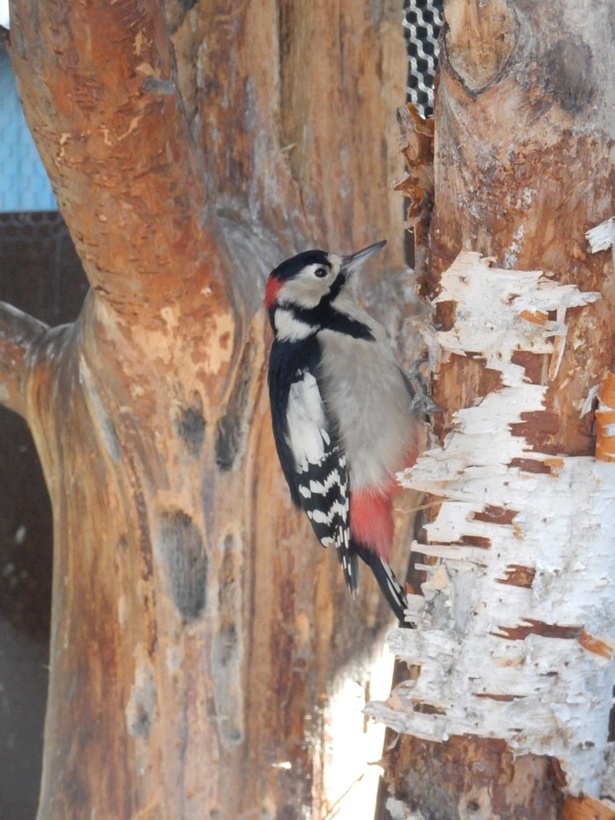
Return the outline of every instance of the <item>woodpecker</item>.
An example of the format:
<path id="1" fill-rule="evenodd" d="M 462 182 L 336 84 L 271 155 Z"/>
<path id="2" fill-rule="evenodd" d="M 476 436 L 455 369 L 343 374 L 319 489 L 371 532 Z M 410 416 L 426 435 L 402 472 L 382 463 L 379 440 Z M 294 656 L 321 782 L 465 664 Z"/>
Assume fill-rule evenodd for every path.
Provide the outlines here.
<path id="1" fill-rule="evenodd" d="M 348 589 L 354 594 L 358 588 L 358 557 L 370 567 L 395 616 L 403 626 L 407 602 L 405 592 L 389 566 L 393 535 L 393 498 L 398 488 L 394 473 L 416 462 L 419 445 L 419 421 L 413 406 L 413 392 L 388 343 L 384 327 L 358 306 L 353 277 L 359 267 L 387 243 L 382 240 L 354 254 L 342 256 L 320 250 L 307 250 L 285 261 L 273 270 L 266 285 L 265 304 L 273 332 L 268 379 L 274 438 L 281 466 L 294 504 L 304 510 L 320 543 L 325 547 L 335 546 Z"/>

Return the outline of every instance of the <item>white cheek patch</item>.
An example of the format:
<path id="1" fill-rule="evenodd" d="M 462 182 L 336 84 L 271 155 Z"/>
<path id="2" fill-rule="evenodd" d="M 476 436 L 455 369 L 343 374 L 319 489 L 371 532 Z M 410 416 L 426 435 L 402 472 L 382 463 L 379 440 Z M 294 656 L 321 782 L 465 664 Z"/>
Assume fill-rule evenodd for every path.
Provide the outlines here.
<path id="1" fill-rule="evenodd" d="M 311 325 L 296 318 L 291 311 L 283 308 L 278 308 L 275 312 L 274 318 L 276 334 L 280 340 L 289 341 L 298 341 L 304 339 L 313 334 L 319 329 L 315 326 Z"/>
<path id="2" fill-rule="evenodd" d="M 313 263 L 305 266 L 297 275 L 283 283 L 277 294 L 277 302 L 282 308 L 286 305 L 293 305 L 308 309 L 315 308 L 329 292 L 339 273 L 341 266 L 341 258 L 329 255 L 327 265 L 320 263 Z M 326 275 L 321 277 L 316 275 L 316 272 L 324 268 L 328 271 Z"/>
<path id="3" fill-rule="evenodd" d="M 298 276 L 284 283 L 278 294 L 278 303 L 280 306 L 291 305 L 299 306 L 308 309 L 316 307 L 324 295 L 328 292 L 329 288 L 328 284 L 324 284 L 322 280 L 316 278 L 312 275 L 306 276 L 304 270 Z"/>
<path id="4" fill-rule="evenodd" d="M 293 455 L 298 472 L 305 472 L 310 464 L 318 464 L 325 454 L 330 439 L 327 430 L 327 426 L 322 399 L 315 377 L 307 371 L 300 380 L 292 384 L 290 388 L 287 413 L 287 418 L 289 434 L 288 442 Z"/>

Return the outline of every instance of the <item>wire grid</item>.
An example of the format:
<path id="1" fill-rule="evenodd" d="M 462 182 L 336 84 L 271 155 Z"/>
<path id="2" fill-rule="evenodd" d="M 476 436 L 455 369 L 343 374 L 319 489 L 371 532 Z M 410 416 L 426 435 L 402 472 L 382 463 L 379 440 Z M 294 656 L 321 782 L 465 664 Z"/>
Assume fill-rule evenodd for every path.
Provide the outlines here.
<path id="1" fill-rule="evenodd" d="M 22 242 L 31 243 L 35 238 L 42 243 L 55 243 L 57 233 L 63 229 L 64 223 L 59 211 L 33 211 L 31 212 L 12 212 L 6 213 L 0 212 L 1 245 L 8 245 Z"/>
<path id="2" fill-rule="evenodd" d="M 403 28 L 408 50 L 408 72 L 407 95 L 408 101 L 414 104 L 424 118 L 433 115 L 433 86 L 439 50 L 438 37 L 443 24 L 442 13 L 444 0 L 404 0 Z"/>
<path id="3" fill-rule="evenodd" d="M 39 211 L 26 213 L 0 213 L 0 298 L 52 325 L 73 321 L 78 314 L 88 288 L 88 284 L 68 230 L 59 211 Z M 4 816 L 0 798 L 0 816 Z M 0 794 L 2 791 L 2 778 L 0 772 Z M 3 592 L 0 585 L 0 600 Z M 2 438 L 0 434 L 0 449 L 2 445 Z M 3 548 L 0 543 L 0 557 Z"/>

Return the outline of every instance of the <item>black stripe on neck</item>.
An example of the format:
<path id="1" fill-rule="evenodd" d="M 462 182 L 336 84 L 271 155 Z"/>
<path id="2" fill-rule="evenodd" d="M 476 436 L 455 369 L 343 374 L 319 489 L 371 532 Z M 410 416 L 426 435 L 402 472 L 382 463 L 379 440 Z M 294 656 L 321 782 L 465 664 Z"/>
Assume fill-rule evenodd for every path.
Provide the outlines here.
<path id="1" fill-rule="evenodd" d="M 354 338 L 374 341 L 375 337 L 368 325 L 355 319 L 344 313 L 336 310 L 331 306 L 329 294 L 326 300 L 322 300 L 314 309 L 299 308 L 293 305 L 290 308 L 295 318 L 302 322 L 348 335 Z"/>

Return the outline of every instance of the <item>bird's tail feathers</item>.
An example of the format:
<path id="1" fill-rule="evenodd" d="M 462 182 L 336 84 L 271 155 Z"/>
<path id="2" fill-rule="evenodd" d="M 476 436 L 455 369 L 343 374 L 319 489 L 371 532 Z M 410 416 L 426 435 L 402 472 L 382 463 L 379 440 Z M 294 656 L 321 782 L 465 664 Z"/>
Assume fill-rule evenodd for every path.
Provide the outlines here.
<path id="1" fill-rule="evenodd" d="M 405 611 L 408 606 L 407 598 L 404 590 L 388 563 L 373 551 L 354 541 L 352 543 L 353 550 L 370 568 L 376 579 L 381 590 L 391 609 L 402 627 L 413 627 L 405 619 Z M 355 580 L 357 574 L 355 571 Z"/>
<path id="2" fill-rule="evenodd" d="M 359 584 L 359 573 L 357 556 L 354 550 L 350 548 L 348 543 L 340 542 L 339 539 L 336 543 L 336 551 L 343 573 L 347 588 L 354 595 L 358 592 Z"/>

